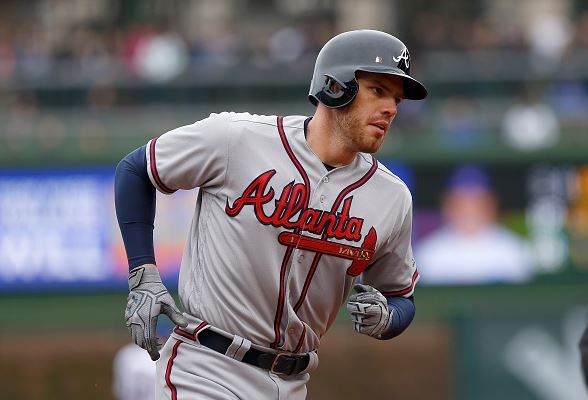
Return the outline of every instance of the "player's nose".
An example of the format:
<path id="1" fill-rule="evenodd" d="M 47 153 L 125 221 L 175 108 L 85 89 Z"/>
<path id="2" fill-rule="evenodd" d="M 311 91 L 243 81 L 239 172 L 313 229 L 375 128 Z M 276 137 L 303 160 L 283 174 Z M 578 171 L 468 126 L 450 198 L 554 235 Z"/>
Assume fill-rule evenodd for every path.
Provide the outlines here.
<path id="1" fill-rule="evenodd" d="M 397 110 L 398 105 L 397 100 L 396 98 L 387 98 L 382 102 L 381 109 L 381 113 L 390 117 L 391 119 L 395 117 L 397 113 L 398 109 Z"/>

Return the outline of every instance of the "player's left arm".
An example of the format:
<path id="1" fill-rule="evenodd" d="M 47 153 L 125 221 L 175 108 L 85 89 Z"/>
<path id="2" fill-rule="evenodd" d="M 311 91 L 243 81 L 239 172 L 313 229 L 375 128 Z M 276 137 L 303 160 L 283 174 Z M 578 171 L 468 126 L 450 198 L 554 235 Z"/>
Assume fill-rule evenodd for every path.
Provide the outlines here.
<path id="1" fill-rule="evenodd" d="M 407 329 L 415 316 L 414 289 L 419 276 L 416 268 L 411 245 L 412 223 L 412 199 L 407 188 L 404 194 L 404 202 L 397 223 L 387 241 L 379 246 L 374 262 L 362 273 L 361 283 L 354 286 L 356 292 L 350 296 L 347 307 L 350 314 L 356 331 L 380 339 L 389 339 L 397 336 Z"/>
<path id="2" fill-rule="evenodd" d="M 388 307 L 389 312 L 392 314 L 392 322 L 382 335 L 381 339 L 385 340 L 390 339 L 399 335 L 406 330 L 413 320 L 416 312 L 416 308 L 413 295 L 407 298 L 401 296 L 399 297 L 391 297 L 387 299 Z"/>

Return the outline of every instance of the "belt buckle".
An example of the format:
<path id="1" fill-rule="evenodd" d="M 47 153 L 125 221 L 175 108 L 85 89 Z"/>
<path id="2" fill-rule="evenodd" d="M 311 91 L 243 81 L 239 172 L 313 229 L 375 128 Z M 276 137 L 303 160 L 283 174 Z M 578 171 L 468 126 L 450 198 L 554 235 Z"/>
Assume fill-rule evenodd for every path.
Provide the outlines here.
<path id="1" fill-rule="evenodd" d="M 270 372 L 276 374 L 290 375 L 292 371 L 289 372 L 289 373 L 277 371 L 275 369 L 277 366 L 280 359 L 280 358 L 285 357 L 291 357 L 293 353 L 285 352 L 281 352 L 276 355 L 276 356 L 273 361 L 270 370 Z"/>

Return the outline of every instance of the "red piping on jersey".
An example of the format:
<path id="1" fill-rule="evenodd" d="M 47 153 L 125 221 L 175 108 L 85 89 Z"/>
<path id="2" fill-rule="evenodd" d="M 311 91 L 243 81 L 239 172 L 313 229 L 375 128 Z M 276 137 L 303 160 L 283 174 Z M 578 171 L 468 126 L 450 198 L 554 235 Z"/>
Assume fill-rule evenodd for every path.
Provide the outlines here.
<path id="1" fill-rule="evenodd" d="M 341 202 L 349 193 L 365 184 L 375 173 L 377 169 L 377 163 L 376 159 L 372 157 L 372 165 L 366 174 L 356 182 L 343 189 L 338 196 L 331 209 L 331 213 L 335 213 L 339 207 Z M 306 278 L 301 295 L 299 299 L 294 307 L 294 311 L 297 312 L 302 305 L 309 289 L 310 285 L 319 263 L 322 253 L 316 253 L 309 271 Z M 326 239 L 326 231 L 323 235 L 323 240 Z"/>
<path id="2" fill-rule="evenodd" d="M 284 147 L 288 155 L 298 170 L 304 181 L 304 183 L 307 189 L 306 196 L 304 200 L 304 205 L 306 209 L 308 206 L 309 196 L 310 184 L 308 176 L 306 172 L 299 161 L 296 157 L 291 148 L 286 137 L 283 125 L 283 117 L 279 116 L 277 118 L 277 125 L 281 140 Z"/>
<path id="3" fill-rule="evenodd" d="M 292 246 L 288 246 L 282 262 L 280 274 L 280 285 L 278 301 L 274 322 L 274 330 L 275 338 L 273 342 L 270 346 L 272 348 L 276 348 L 281 340 L 280 324 L 282 317 L 285 299 L 286 273 L 288 262 L 292 253 L 293 248 Z M 303 211 L 308 208 L 308 205 L 310 193 L 310 184 L 308 175 L 295 155 L 290 146 L 286 137 L 283 125 L 283 116 L 277 116 L 277 126 L 281 141 L 289 157 L 302 177 L 307 190 L 306 189 L 303 205 Z M 297 228 L 294 232 L 300 232 Z"/>
<path id="4" fill-rule="evenodd" d="M 165 376 L 166 383 L 169 388 L 171 392 L 171 400 L 177 400 L 177 390 L 175 386 L 171 381 L 171 372 L 173 365 L 174 359 L 176 358 L 179 345 L 183 343 L 181 340 L 177 340 L 173 348 L 172 355 L 168 361 Z"/>
<path id="5" fill-rule="evenodd" d="M 151 172 L 155 181 L 162 191 L 169 194 L 174 193 L 175 191 L 166 186 L 161 180 L 156 167 L 155 152 L 155 144 L 157 139 L 155 137 L 151 142 L 149 151 L 150 155 L 150 160 Z"/>
<path id="6" fill-rule="evenodd" d="M 300 350 L 303 344 L 307 328 L 306 329 L 306 325 L 303 325 L 303 331 L 300 337 L 296 347 L 293 352 L 297 354 Z"/>
<path id="7" fill-rule="evenodd" d="M 201 324 L 196 327 L 192 333 L 188 332 L 185 331 L 176 326 L 174 330 L 175 333 L 182 336 L 192 340 L 196 340 L 198 332 L 208 325 L 208 323 L 204 321 Z"/>
<path id="8" fill-rule="evenodd" d="M 321 257 L 320 256 L 321 253 L 316 253 L 312 263 L 309 271 L 307 275 L 303 289 L 299 298 L 293 309 L 295 313 L 299 310 L 304 301 L 308 291 L 310 284 L 315 273 L 319 262 Z"/>
<path id="9" fill-rule="evenodd" d="M 382 294 L 386 297 L 402 296 L 411 292 L 414 290 L 415 284 L 419 276 L 419 272 L 415 271 L 412 277 L 410 286 L 404 289 L 398 291 L 386 292 L 382 292 Z"/>
<path id="10" fill-rule="evenodd" d="M 332 209 L 332 212 L 335 212 L 338 208 L 343 198 L 347 196 L 350 192 L 358 188 L 363 185 L 373 176 L 377 169 L 378 164 L 376 159 L 372 156 L 372 165 L 368 171 L 361 179 L 342 190 L 335 202 Z"/>
<path id="11" fill-rule="evenodd" d="M 285 275 L 287 264 L 293 250 L 293 246 L 288 246 L 284 257 L 282 262 L 280 274 L 280 291 L 278 300 L 278 304 L 274 321 L 274 327 L 275 339 L 271 346 L 274 349 L 279 343 L 281 339 L 281 333 L 279 327 L 282 316 L 284 304 L 286 276 Z"/>

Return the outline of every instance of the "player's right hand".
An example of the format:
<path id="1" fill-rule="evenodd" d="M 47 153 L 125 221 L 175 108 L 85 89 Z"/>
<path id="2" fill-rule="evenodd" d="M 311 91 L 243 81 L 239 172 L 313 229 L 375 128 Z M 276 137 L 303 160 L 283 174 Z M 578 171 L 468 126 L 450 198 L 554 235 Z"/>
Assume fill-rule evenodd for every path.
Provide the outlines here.
<path id="1" fill-rule="evenodd" d="M 177 307 L 175 302 L 162 282 L 157 267 L 149 263 L 133 269 L 129 275 L 129 294 L 125 313 L 126 325 L 134 343 L 146 350 L 153 361 L 159 359 L 159 343 L 156 334 L 157 319 L 160 314 L 166 314 L 172 322 L 181 327 L 187 326 L 188 322 Z"/>

